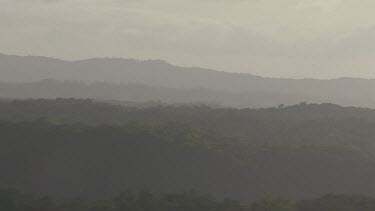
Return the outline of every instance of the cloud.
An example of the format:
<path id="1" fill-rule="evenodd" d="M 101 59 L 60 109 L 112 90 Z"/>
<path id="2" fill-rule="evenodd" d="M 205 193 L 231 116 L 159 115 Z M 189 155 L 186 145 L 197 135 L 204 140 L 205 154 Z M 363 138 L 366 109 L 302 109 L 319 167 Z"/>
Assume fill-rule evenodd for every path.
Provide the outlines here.
<path id="1" fill-rule="evenodd" d="M 295 7 L 300 9 L 311 8 L 315 8 L 328 12 L 330 12 L 338 8 L 343 2 L 343 0 L 301 0 L 303 1 L 299 1 L 299 2 Z"/>

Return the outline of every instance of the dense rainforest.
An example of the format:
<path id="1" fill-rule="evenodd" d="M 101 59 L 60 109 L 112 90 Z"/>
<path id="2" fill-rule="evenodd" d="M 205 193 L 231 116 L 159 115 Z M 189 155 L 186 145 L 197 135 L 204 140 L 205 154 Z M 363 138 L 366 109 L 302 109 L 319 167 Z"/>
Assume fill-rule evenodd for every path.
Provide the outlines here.
<path id="1" fill-rule="evenodd" d="M 62 198 L 75 197 L 104 198 L 128 188 L 136 190 L 145 189 L 152 191 L 177 193 L 192 189 L 205 193 L 211 193 L 220 198 L 230 197 L 245 202 L 252 202 L 264 193 L 272 193 L 295 200 L 318 197 L 328 193 L 357 194 L 375 195 L 375 184 L 371 181 L 375 174 L 374 164 L 375 110 L 362 108 L 344 107 L 332 104 L 313 104 L 301 103 L 297 105 L 258 109 L 213 108 L 202 105 L 184 105 L 122 106 L 87 100 L 73 99 L 31 100 L 4 100 L 0 102 L 0 167 L 2 171 L 0 175 L 0 187 L 15 188 L 25 192 Z"/>
<path id="2" fill-rule="evenodd" d="M 13 211 L 112 211 L 127 211 L 131 210 L 142 211 L 353 211 L 373 211 L 375 208 L 375 198 L 355 195 L 328 194 L 321 197 L 312 199 L 295 201 L 287 200 L 271 194 L 267 194 L 250 203 L 244 203 L 228 198 L 222 199 L 218 199 L 209 194 L 202 194 L 193 190 L 179 193 L 155 193 L 148 191 L 133 191 L 129 189 L 116 194 L 111 197 L 96 199 L 72 198 L 60 200 L 56 200 L 47 196 L 36 196 L 22 193 L 14 189 L 0 189 L 0 210 Z"/>

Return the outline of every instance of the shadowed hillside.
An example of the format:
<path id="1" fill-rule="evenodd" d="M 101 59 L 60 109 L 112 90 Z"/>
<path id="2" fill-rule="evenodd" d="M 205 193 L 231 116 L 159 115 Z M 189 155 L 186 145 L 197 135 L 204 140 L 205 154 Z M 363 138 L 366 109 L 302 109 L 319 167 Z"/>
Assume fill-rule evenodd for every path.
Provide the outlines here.
<path id="1" fill-rule="evenodd" d="M 261 109 L 244 109 L 212 108 L 205 106 L 182 106 L 126 107 L 94 102 L 90 100 L 59 99 L 53 100 L 5 101 L 0 103 L 0 155 L 6 158 L 0 160 L 0 169 L 8 169 L 0 175 L 1 186 L 15 187 L 30 192 L 45 193 L 60 196 L 73 196 L 77 195 L 100 196 L 117 192 L 125 187 L 142 188 L 158 191 L 182 191 L 193 188 L 205 192 L 212 192 L 222 197 L 228 196 L 250 201 L 265 192 L 277 193 L 283 196 L 297 199 L 315 196 L 330 192 L 356 194 L 375 194 L 375 186 L 371 185 L 375 172 L 373 168 L 374 164 L 375 111 L 370 109 L 343 107 L 331 104 L 301 104 L 288 107 Z"/>

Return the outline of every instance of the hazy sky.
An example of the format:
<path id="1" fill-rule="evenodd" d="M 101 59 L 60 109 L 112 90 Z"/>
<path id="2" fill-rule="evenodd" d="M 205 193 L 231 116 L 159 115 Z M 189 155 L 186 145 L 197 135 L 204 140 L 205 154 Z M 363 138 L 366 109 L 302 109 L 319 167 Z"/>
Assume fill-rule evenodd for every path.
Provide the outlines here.
<path id="1" fill-rule="evenodd" d="M 77 59 L 93 57 L 120 57 L 146 59 L 163 59 L 173 64 L 185 66 L 199 66 L 234 72 L 245 72 L 265 76 L 302 78 L 306 77 L 325 78 L 333 78 L 346 76 L 375 78 L 375 0 L 369 0 L 0 0 L 0 53 L 23 55 L 40 55 L 68 59 Z"/>

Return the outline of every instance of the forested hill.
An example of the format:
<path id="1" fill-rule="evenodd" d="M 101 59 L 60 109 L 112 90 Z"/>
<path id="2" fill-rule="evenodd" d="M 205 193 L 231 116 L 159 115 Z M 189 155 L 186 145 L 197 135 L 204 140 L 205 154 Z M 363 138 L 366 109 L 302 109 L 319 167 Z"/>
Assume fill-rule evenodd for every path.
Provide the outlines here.
<path id="1" fill-rule="evenodd" d="M 318 143 L 328 144 L 337 142 L 346 143 L 359 143 L 372 137 L 372 126 L 375 122 L 375 110 L 351 107 L 343 107 L 332 104 L 311 104 L 301 103 L 293 106 L 259 109 L 212 108 L 204 105 L 166 106 L 161 105 L 145 107 L 111 105 L 106 103 L 100 103 L 89 100 L 64 99 L 48 100 L 36 100 L 6 101 L 0 102 L 0 120 L 13 121 L 28 121 L 38 119 L 45 119 L 52 123 L 59 124 L 81 123 L 90 125 L 113 124 L 119 125 L 130 122 L 136 122 L 141 124 L 154 126 L 163 125 L 184 125 L 206 133 L 211 132 L 227 137 L 238 139 L 247 143 L 258 143 L 301 144 L 306 145 Z M 368 135 L 358 138 L 356 134 L 369 133 Z"/>
<path id="2" fill-rule="evenodd" d="M 90 211 L 126 211 L 130 210 L 145 211 L 237 211 L 332 211 L 341 210 L 372 211 L 375 209 L 375 198 L 367 196 L 359 195 L 327 194 L 318 198 L 304 200 L 294 201 L 270 194 L 266 194 L 255 201 L 248 203 L 241 202 L 230 198 L 222 199 L 218 199 L 211 194 L 203 194 L 193 190 L 176 193 L 164 193 L 152 192 L 145 190 L 139 191 L 125 190 L 111 197 L 98 199 L 76 198 L 70 198 L 56 201 L 51 196 L 42 196 L 26 194 L 14 189 L 0 189 L 0 209 L 8 211 Z"/>
<path id="3" fill-rule="evenodd" d="M 177 104 L 173 105 L 153 103 L 138 103 L 126 102 L 123 106 L 89 99 L 58 98 L 52 99 L 0 100 L 0 119 L 14 121 L 32 120 L 36 118 L 45 117 L 55 121 L 61 121 L 66 123 L 75 122 L 80 122 L 89 124 L 118 123 L 129 121 L 153 121 L 164 122 L 174 120 L 188 122 L 196 121 L 198 124 L 201 120 L 212 121 L 221 120 L 222 124 L 234 123 L 238 121 L 269 120 L 302 121 L 311 120 L 330 119 L 334 120 L 351 119 L 364 119 L 370 121 L 375 120 L 375 109 L 356 107 L 345 107 L 331 103 L 313 104 L 302 102 L 298 104 L 290 106 L 281 105 L 274 107 L 254 109 L 246 108 L 245 109 L 212 107 L 204 104 Z"/>
<path id="4" fill-rule="evenodd" d="M 193 188 L 205 192 L 211 192 L 220 196 L 228 196 L 244 200 L 251 200 L 265 192 L 278 193 L 286 197 L 301 198 L 325 194 L 329 192 L 375 194 L 375 186 L 371 180 L 375 175 L 374 165 L 375 111 L 370 109 L 343 107 L 331 104 L 308 104 L 302 103 L 294 106 L 262 109 L 249 109 L 213 108 L 206 106 L 153 106 L 149 107 L 119 106 L 95 102 L 91 100 L 58 99 L 46 100 L 1 101 L 0 106 L 0 158 L 0 169 L 7 169 L 0 174 L 0 187 L 13 187 L 30 192 L 43 193 L 61 196 L 85 195 L 90 196 L 100 196 L 113 193 L 128 187 L 137 189 L 144 188 L 157 191 L 169 192 L 182 191 Z"/>

